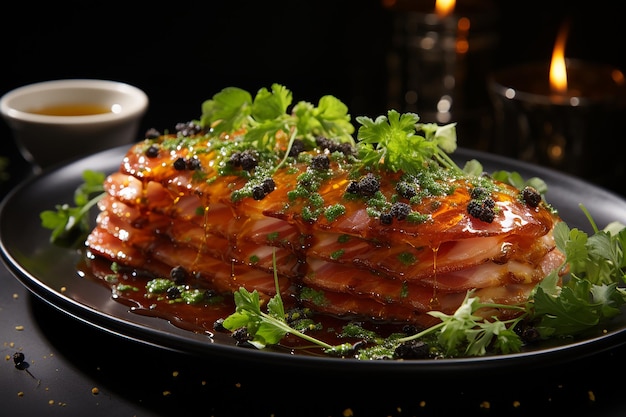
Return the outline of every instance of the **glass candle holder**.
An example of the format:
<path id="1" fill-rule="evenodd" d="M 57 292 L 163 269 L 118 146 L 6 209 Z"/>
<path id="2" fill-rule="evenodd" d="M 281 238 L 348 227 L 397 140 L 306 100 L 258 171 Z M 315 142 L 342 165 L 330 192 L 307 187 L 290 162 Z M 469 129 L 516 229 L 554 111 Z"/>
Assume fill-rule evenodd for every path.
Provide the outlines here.
<path id="1" fill-rule="evenodd" d="M 612 188 L 623 187 L 624 165 L 616 148 L 623 133 L 622 123 L 626 114 L 626 85 L 622 71 L 607 65 L 570 59 L 566 61 L 568 80 L 568 89 L 566 93 L 551 92 L 549 78 L 549 63 L 533 63 L 494 72 L 488 78 L 488 87 L 492 99 L 494 114 L 494 132 L 490 151 L 507 156 L 553 168 Z"/>

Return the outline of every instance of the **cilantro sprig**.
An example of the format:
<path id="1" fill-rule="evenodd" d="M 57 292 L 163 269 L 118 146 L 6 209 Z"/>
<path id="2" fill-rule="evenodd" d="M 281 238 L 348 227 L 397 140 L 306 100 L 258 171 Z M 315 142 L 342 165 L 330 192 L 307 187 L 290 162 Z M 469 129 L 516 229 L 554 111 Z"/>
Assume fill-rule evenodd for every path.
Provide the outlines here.
<path id="1" fill-rule="evenodd" d="M 50 242 L 59 246 L 66 247 L 74 247 L 82 243 L 82 239 L 84 238 L 91 228 L 88 217 L 89 211 L 104 195 L 104 187 L 105 173 L 90 170 L 85 170 L 82 174 L 83 181 L 75 190 L 73 198 L 74 206 L 66 203 L 56 205 L 54 210 L 45 210 L 40 213 L 41 225 L 45 228 L 52 230 L 50 237 Z"/>

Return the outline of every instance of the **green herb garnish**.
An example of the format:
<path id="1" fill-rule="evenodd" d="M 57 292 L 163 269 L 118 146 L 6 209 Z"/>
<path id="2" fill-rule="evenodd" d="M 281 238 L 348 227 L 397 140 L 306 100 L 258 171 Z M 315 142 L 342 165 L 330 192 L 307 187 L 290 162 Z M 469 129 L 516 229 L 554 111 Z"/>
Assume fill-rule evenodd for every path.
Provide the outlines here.
<path id="1" fill-rule="evenodd" d="M 231 134 L 245 128 L 244 141 L 257 149 L 273 151 L 276 147 L 277 132 L 282 131 L 289 137 L 299 137 L 314 146 L 316 136 L 324 136 L 342 141 L 353 142 L 354 127 L 350 122 L 347 106 L 335 97 L 328 95 L 321 97 L 317 106 L 305 101 L 298 102 L 290 109 L 292 102 L 292 92 L 280 84 L 273 84 L 270 90 L 262 87 L 253 99 L 249 92 L 235 87 L 226 88 L 203 103 L 200 123 L 205 128 L 211 128 L 216 135 L 222 133 Z"/>
<path id="2" fill-rule="evenodd" d="M 52 230 L 50 237 L 50 241 L 58 246 L 67 247 L 74 247 L 79 244 L 82 244 L 82 240 L 91 229 L 88 216 L 90 209 L 104 196 L 104 186 L 105 174 L 101 172 L 97 172 L 90 170 L 85 170 L 82 175 L 83 183 L 76 188 L 74 195 L 74 205 L 64 204 L 56 205 L 54 210 L 47 210 L 40 213 L 40 219 L 43 227 Z"/>
<path id="3" fill-rule="evenodd" d="M 419 116 L 413 113 L 407 113 L 401 114 L 395 110 L 389 110 L 387 116 L 382 115 L 373 120 L 366 116 L 356 117 L 357 121 L 362 124 L 358 131 L 358 141 L 357 145 L 359 157 L 364 165 L 376 168 L 383 167 L 393 172 L 402 171 L 408 174 L 414 174 L 423 170 L 425 165 L 434 160 L 438 161 L 441 165 L 459 173 L 463 171 L 449 158 L 448 153 L 453 153 L 456 149 L 456 124 L 452 123 L 444 126 L 433 124 L 418 124 Z M 417 135 L 418 130 L 424 135 Z"/>

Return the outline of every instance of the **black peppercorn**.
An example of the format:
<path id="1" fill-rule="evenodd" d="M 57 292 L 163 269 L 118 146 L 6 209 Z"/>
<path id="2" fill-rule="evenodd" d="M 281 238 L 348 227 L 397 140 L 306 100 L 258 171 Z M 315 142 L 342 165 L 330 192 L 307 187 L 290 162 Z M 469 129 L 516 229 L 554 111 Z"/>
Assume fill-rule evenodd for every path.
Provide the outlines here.
<path id="1" fill-rule="evenodd" d="M 185 283 L 189 276 L 189 274 L 185 268 L 181 266 L 177 266 L 173 268 L 172 268 L 170 272 L 170 277 L 175 283 L 180 285 L 181 284 Z"/>
<path id="2" fill-rule="evenodd" d="M 185 170 L 186 170 L 187 166 L 187 164 L 184 158 L 180 157 L 175 160 L 173 165 L 175 169 L 180 171 Z"/>
<path id="3" fill-rule="evenodd" d="M 154 145 L 151 145 L 147 148 L 145 153 L 148 158 L 154 158 L 158 156 L 159 152 L 159 148 L 158 146 L 153 144 Z"/>
<path id="4" fill-rule="evenodd" d="M 175 286 L 173 286 L 168 288 L 167 287 L 166 294 L 167 298 L 170 299 L 175 299 L 180 297 L 181 296 L 181 292 L 179 288 Z"/>

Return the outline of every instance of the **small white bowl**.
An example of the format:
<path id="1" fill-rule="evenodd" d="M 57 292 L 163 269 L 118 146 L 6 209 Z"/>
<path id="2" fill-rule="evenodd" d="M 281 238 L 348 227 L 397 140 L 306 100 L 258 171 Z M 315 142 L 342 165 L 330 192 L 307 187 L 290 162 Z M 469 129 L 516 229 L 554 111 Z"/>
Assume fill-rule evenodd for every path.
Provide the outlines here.
<path id="1" fill-rule="evenodd" d="M 143 91 L 131 85 L 116 81 L 89 79 L 64 79 L 41 82 L 19 87 L 3 95 L 0 99 L 0 113 L 13 132 L 16 143 L 24 157 L 41 168 L 124 144 L 129 144 L 136 140 L 140 123 L 148 108 L 148 97 Z M 83 109 L 79 112 L 75 112 L 79 108 Z"/>

